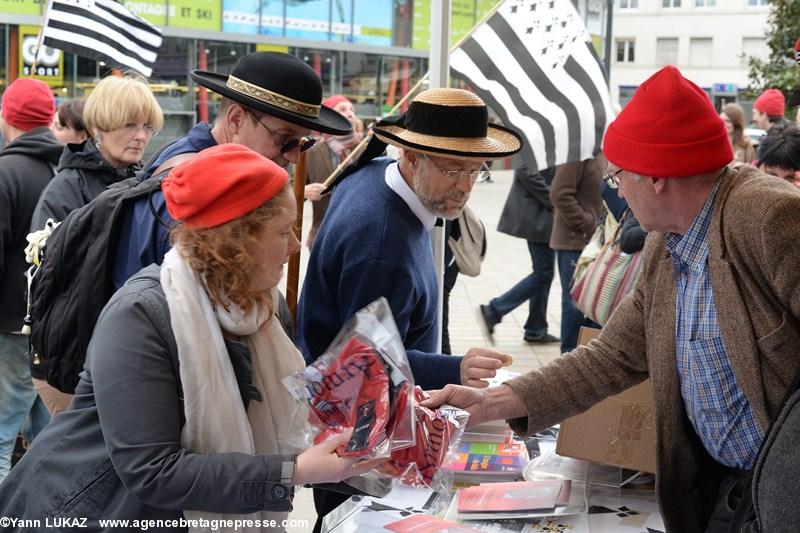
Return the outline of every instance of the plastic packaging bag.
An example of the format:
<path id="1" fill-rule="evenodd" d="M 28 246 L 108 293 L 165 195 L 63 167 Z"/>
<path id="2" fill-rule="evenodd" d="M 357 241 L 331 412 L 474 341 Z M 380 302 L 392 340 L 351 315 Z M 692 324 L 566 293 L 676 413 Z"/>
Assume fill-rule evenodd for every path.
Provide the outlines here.
<path id="1" fill-rule="evenodd" d="M 404 347 L 385 298 L 380 298 L 358 312 L 343 328 L 325 352 L 303 371 L 285 378 L 284 383 L 297 400 L 308 403 L 312 442 L 318 443 L 349 428 L 353 428 L 353 433 L 347 444 L 337 450 L 338 455 L 365 459 L 389 455 L 391 451 L 415 445 L 413 414 L 414 401 L 412 395 L 414 383 Z M 308 436 L 302 436 L 304 442 L 308 442 Z"/>
<path id="2" fill-rule="evenodd" d="M 438 492 L 449 490 L 452 483 L 452 474 L 449 470 L 441 468 L 445 462 L 457 449 L 469 417 L 469 413 L 461 409 L 445 405 L 433 411 L 418 404 L 430 396 L 417 386 L 414 391 L 415 401 L 414 409 L 416 442 L 414 446 L 392 451 L 390 461 L 377 471 L 399 478 L 402 484 L 420 488 L 431 488 Z"/>

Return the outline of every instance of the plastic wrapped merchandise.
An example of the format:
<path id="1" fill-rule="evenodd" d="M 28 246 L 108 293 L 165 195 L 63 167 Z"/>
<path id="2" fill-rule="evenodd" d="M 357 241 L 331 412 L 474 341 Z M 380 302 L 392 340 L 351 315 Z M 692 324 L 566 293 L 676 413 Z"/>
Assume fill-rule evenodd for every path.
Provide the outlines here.
<path id="1" fill-rule="evenodd" d="M 326 351 L 304 370 L 284 379 L 284 383 L 296 399 L 309 404 L 310 439 L 316 444 L 352 427 L 353 433 L 347 444 L 337 450 L 338 455 L 365 459 L 389 455 L 392 451 L 414 445 L 413 399 L 412 395 L 413 379 L 405 350 L 396 327 L 387 300 L 380 298 L 358 312 L 342 329 Z"/>
<path id="2" fill-rule="evenodd" d="M 378 470 L 382 473 L 398 477 L 403 484 L 416 487 L 431 488 L 438 492 L 448 491 L 452 483 L 452 472 L 441 467 L 450 456 L 457 450 L 469 417 L 469 413 L 461 409 L 446 405 L 434 410 L 421 406 L 421 402 L 430 396 L 417 386 L 414 390 L 415 403 L 414 408 L 416 441 L 414 446 L 393 451 L 389 462 Z"/>

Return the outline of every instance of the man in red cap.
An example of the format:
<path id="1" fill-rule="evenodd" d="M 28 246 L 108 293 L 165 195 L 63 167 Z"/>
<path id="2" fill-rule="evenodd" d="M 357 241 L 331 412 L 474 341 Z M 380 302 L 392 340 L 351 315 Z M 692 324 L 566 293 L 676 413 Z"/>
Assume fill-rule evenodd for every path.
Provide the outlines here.
<path id="1" fill-rule="evenodd" d="M 18 433 L 30 416 L 30 439 L 50 420 L 47 411 L 34 389 L 27 357 L 27 339 L 20 332 L 25 312 L 25 272 L 26 268 L 24 250 L 33 212 L 40 194 L 52 177 L 63 148 L 49 129 L 56 110 L 55 101 L 51 90 L 45 83 L 32 79 L 21 78 L 13 82 L 3 93 L 0 129 L 5 147 L 0 153 L 0 398 L 0 482 L 9 473 L 11 457 Z"/>
<path id="2" fill-rule="evenodd" d="M 787 125 L 788 122 L 784 115 L 785 111 L 785 99 L 783 93 L 778 89 L 768 89 L 761 94 L 755 101 L 753 105 L 753 120 L 758 127 L 768 132 L 774 125 Z"/>
<path id="3" fill-rule="evenodd" d="M 643 251 L 644 265 L 635 290 L 620 304 L 598 339 L 545 367 L 490 389 L 469 389 L 447 385 L 429 404 L 449 403 L 470 410 L 472 423 L 498 418 L 512 418 L 512 428 L 530 434 L 581 412 L 605 398 L 651 377 L 657 441 L 657 493 L 668 532 L 694 533 L 727 531 L 734 504 L 746 489 L 746 473 L 753 468 L 765 433 L 778 413 L 788 383 L 800 368 L 797 347 L 800 343 L 800 193 L 791 185 L 748 166 L 728 166 L 734 157 L 724 126 L 704 91 L 673 67 L 665 67 L 643 83 L 606 133 L 603 150 L 610 164 L 604 180 L 625 198 L 643 229 L 650 231 Z"/>

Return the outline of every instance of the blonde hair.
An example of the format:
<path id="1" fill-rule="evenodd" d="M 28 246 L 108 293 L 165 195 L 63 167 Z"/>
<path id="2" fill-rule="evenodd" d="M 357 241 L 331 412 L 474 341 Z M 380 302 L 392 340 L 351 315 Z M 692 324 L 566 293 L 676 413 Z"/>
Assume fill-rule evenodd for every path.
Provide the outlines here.
<path id="1" fill-rule="evenodd" d="M 179 222 L 170 232 L 170 240 L 180 251 L 182 257 L 202 281 L 213 305 L 225 307 L 226 302 L 233 302 L 246 312 L 259 302 L 268 308 L 270 303 L 265 292 L 252 289 L 252 279 L 256 264 L 253 252 L 259 245 L 260 235 L 267 223 L 281 212 L 281 208 L 277 204 L 292 191 L 288 182 L 276 195 L 248 214 L 216 227 L 197 229 L 190 229 Z"/>
<path id="2" fill-rule="evenodd" d="M 130 74 L 122 76 L 109 76 L 99 82 L 86 100 L 83 112 L 83 117 L 87 127 L 92 134 L 114 130 L 137 120 L 141 117 L 157 131 L 163 127 L 163 113 L 155 97 L 143 79 Z"/>

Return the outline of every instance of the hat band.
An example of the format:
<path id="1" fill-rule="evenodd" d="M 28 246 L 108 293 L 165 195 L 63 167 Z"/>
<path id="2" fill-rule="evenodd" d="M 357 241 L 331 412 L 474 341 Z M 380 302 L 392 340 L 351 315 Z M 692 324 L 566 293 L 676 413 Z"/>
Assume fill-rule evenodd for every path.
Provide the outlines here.
<path id="1" fill-rule="evenodd" d="M 232 75 L 229 75 L 225 85 L 229 88 L 267 104 L 284 109 L 291 112 L 305 116 L 315 118 L 319 116 L 321 106 L 304 103 L 271 91 L 237 78 Z"/>
<path id="2" fill-rule="evenodd" d="M 442 137 L 481 138 L 487 136 L 488 118 L 488 112 L 486 106 L 448 106 L 415 101 L 411 103 L 405 117 L 404 126 L 407 130 L 421 134 Z"/>

